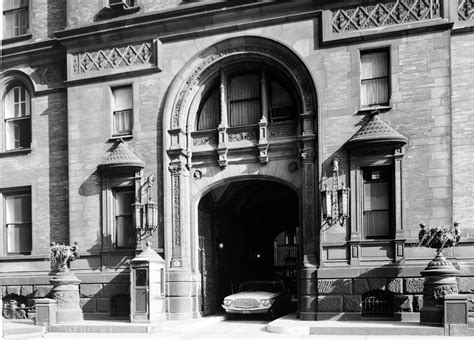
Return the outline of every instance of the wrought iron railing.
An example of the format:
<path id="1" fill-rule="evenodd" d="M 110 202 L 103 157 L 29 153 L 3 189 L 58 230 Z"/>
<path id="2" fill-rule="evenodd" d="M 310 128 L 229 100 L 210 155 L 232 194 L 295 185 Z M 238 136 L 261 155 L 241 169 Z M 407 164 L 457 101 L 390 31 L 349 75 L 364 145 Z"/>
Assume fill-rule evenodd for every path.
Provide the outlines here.
<path id="1" fill-rule="evenodd" d="M 390 318 L 394 316 L 393 307 L 393 294 L 389 292 L 379 290 L 377 291 L 372 291 L 367 293 L 362 296 L 361 313 L 362 317 L 371 318 Z"/>

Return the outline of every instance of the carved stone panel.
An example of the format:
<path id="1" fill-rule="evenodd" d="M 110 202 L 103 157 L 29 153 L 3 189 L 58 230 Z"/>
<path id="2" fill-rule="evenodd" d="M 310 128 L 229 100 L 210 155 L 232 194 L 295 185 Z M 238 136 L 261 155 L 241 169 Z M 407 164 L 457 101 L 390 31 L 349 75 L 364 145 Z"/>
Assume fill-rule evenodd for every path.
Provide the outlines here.
<path id="1" fill-rule="evenodd" d="M 393 0 L 389 2 L 379 2 L 373 4 L 335 10 L 331 11 L 332 29 L 332 33 L 340 33 L 400 24 L 422 21 L 440 17 L 440 0 Z"/>
<path id="2" fill-rule="evenodd" d="M 153 54 L 153 41 L 146 41 L 133 44 L 124 45 L 110 48 L 91 50 L 77 53 L 72 55 L 72 72 L 73 76 L 94 73 L 107 70 L 125 68 L 137 65 L 150 65 Z"/>

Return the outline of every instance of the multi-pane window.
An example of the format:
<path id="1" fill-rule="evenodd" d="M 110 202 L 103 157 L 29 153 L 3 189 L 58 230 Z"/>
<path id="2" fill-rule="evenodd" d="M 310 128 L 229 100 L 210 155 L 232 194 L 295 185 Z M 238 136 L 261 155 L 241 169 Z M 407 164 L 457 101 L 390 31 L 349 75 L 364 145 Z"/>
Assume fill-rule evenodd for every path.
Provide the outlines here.
<path id="1" fill-rule="evenodd" d="M 260 94 L 260 78 L 258 74 L 246 74 L 240 75 L 231 78 L 229 84 L 229 110 L 228 110 L 230 126 L 239 126 L 243 125 L 254 124 L 258 122 L 260 118 L 261 107 Z"/>
<path id="2" fill-rule="evenodd" d="M 123 86 L 123 87 L 112 88 L 113 96 L 113 136 L 127 135 L 131 135 L 133 127 L 133 105 L 132 86 Z"/>
<path id="3" fill-rule="evenodd" d="M 4 112 L 5 150 L 11 150 L 25 148 L 30 148 L 31 140 L 30 98 L 27 90 L 24 87 L 18 86 L 9 90 L 4 98 Z"/>
<path id="4" fill-rule="evenodd" d="M 381 51 L 367 52 L 361 53 L 361 107 L 380 106 L 389 105 L 389 68 L 388 53 L 385 49 Z"/>
<path id="5" fill-rule="evenodd" d="M 3 0 L 4 9 L 3 7 L 4 31 L 4 39 L 15 37 L 27 34 L 28 30 L 28 19 L 29 15 L 28 6 L 28 0 Z"/>
<path id="6" fill-rule="evenodd" d="M 5 210 L 5 220 L 6 250 L 7 254 L 30 254 L 32 247 L 32 232 L 31 228 L 32 224 L 31 217 L 31 193 L 29 189 L 17 192 L 4 194 Z"/>
<path id="7" fill-rule="evenodd" d="M 133 225 L 132 203 L 135 201 L 135 195 L 133 189 L 129 188 L 123 188 L 114 190 L 115 202 L 115 224 L 114 229 L 115 247 L 134 247 L 136 243 L 136 234 Z"/>
<path id="8" fill-rule="evenodd" d="M 368 167 L 362 169 L 363 175 L 363 221 L 364 233 L 366 238 L 389 238 L 392 234 L 391 226 L 392 194 L 392 172 L 390 166 L 380 166 L 378 167 Z"/>
<path id="9" fill-rule="evenodd" d="M 220 121 L 221 109 L 222 105 L 226 106 L 228 125 L 231 127 L 255 124 L 262 118 L 263 110 L 267 110 L 267 118 L 271 122 L 293 121 L 297 114 L 297 108 L 296 101 L 288 81 L 278 71 L 257 65 L 251 66 L 242 64 L 242 69 L 247 71 L 228 73 L 223 69 L 225 82 L 221 84 L 217 81 L 212 85 L 204 97 L 203 103 L 200 107 L 197 118 L 197 130 L 215 129 Z M 225 88 L 226 101 L 222 103 L 221 87 Z"/>

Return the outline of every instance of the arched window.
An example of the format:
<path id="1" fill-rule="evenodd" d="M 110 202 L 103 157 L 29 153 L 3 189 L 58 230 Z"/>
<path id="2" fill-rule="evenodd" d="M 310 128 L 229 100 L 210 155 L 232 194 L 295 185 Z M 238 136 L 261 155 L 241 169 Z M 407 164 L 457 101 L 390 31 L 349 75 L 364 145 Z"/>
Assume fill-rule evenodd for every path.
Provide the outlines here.
<path id="1" fill-rule="evenodd" d="M 291 81 L 284 76 L 281 72 L 265 65 L 253 64 L 234 65 L 230 68 L 221 69 L 221 77 L 216 80 L 204 96 L 204 99 L 199 107 L 196 123 L 196 130 L 216 129 L 221 119 L 221 98 L 226 98 L 225 106 L 227 113 L 228 127 L 249 125 L 258 123 L 265 113 L 269 122 L 288 122 L 296 120 L 298 107 L 294 90 L 291 85 Z M 226 94 L 222 97 L 221 90 Z"/>
<path id="2" fill-rule="evenodd" d="M 10 150 L 30 148 L 31 140 L 31 107 L 30 96 L 27 90 L 22 86 L 15 86 L 8 91 L 4 98 L 4 150 Z"/>

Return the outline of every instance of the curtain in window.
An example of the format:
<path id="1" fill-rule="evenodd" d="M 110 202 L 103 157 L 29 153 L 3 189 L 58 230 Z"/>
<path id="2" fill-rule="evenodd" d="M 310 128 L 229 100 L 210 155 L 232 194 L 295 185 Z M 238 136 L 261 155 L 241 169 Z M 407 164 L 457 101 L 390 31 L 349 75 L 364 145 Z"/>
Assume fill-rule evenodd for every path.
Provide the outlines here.
<path id="1" fill-rule="evenodd" d="M 131 206 L 134 201 L 134 192 L 130 191 L 117 191 L 115 195 L 116 201 L 115 228 L 115 243 L 117 247 L 134 247 L 136 238 L 135 230 L 133 227 L 132 206 Z"/>
<path id="2" fill-rule="evenodd" d="M 214 88 L 202 107 L 200 112 L 198 116 L 197 130 L 216 129 L 218 125 L 220 120 L 220 93 L 217 88 Z"/>
<path id="3" fill-rule="evenodd" d="M 270 121 L 281 121 L 290 119 L 291 116 L 294 110 L 294 106 L 293 101 L 288 91 L 277 82 L 272 80 L 271 85 L 270 112 Z"/>
<path id="4" fill-rule="evenodd" d="M 373 53 L 361 54 L 361 105 L 364 106 L 387 104 L 389 99 L 388 92 L 389 94 L 388 83 L 388 59 L 387 52 L 377 52 Z"/>
<path id="5" fill-rule="evenodd" d="M 259 76 L 255 74 L 246 74 L 248 75 L 237 76 L 231 79 L 230 83 L 229 94 L 230 107 L 229 108 L 229 120 L 230 126 L 236 126 L 254 124 L 258 122 L 261 116 L 260 85 Z"/>
<path id="6" fill-rule="evenodd" d="M 128 134 L 132 132 L 133 126 L 133 111 L 132 90 L 132 86 L 127 86 L 113 89 L 114 103 L 114 134 Z"/>
<path id="7" fill-rule="evenodd" d="M 28 29 L 28 0 L 5 0 L 4 3 L 3 15 L 4 17 L 4 38 L 9 38 L 22 35 L 27 33 Z"/>
<path id="8" fill-rule="evenodd" d="M 31 225 L 31 194 L 23 194 L 21 195 L 10 195 L 5 197 L 6 207 L 5 206 L 6 214 L 7 240 L 7 253 L 30 253 L 32 248 Z"/>
<path id="9" fill-rule="evenodd" d="M 28 93 L 24 87 L 14 87 L 7 94 L 4 101 L 5 127 L 5 150 L 11 150 L 19 148 L 29 148 L 31 141 L 30 103 L 30 98 Z"/>

